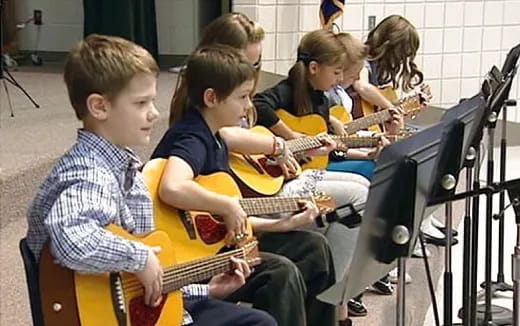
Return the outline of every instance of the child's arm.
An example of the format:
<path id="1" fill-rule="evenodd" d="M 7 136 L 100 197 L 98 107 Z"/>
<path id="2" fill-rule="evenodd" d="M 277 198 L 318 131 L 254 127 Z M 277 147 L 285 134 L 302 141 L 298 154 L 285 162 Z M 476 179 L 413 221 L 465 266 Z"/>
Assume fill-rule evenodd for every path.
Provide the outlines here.
<path id="1" fill-rule="evenodd" d="M 343 135 L 347 136 L 348 135 L 346 131 L 345 132 L 345 127 L 343 123 L 338 119 L 332 115 L 330 115 L 329 118 L 330 123 L 332 127 L 333 131 L 334 134 L 342 136 Z"/>
<path id="2" fill-rule="evenodd" d="M 197 183 L 193 181 L 193 171 L 187 162 L 178 157 L 174 156 L 169 158 L 161 180 L 159 191 L 160 198 L 166 203 L 177 208 L 187 210 L 197 210 L 208 211 L 212 213 L 223 217 L 226 224 L 228 219 L 240 219 L 244 226 L 244 229 L 237 231 L 237 228 L 227 228 L 237 233 L 245 233 L 245 221 L 248 217 L 239 203 L 239 198 L 219 194 L 205 189 Z M 250 217 L 249 220 L 256 231 L 284 232 L 312 222 L 318 214 L 316 207 L 309 203 L 305 203 L 304 210 L 300 213 L 280 219 L 270 219 L 255 217 Z"/>
<path id="3" fill-rule="evenodd" d="M 168 160 L 160 182 L 159 191 L 159 195 L 162 201 L 176 208 L 186 210 L 197 210 L 208 211 L 212 213 L 223 217 L 228 230 L 238 234 L 246 232 L 245 224 L 247 216 L 241 207 L 237 198 L 222 195 L 205 189 L 194 181 L 194 171 L 188 162 L 177 156 L 171 156 Z"/>
<path id="4" fill-rule="evenodd" d="M 229 151 L 245 154 L 254 154 L 275 155 L 276 145 L 272 136 L 259 133 L 244 128 L 236 127 L 224 127 L 219 130 L 219 134 L 228 147 Z"/>
<path id="5" fill-rule="evenodd" d="M 219 130 L 219 134 L 228 147 L 229 151 L 244 154 L 261 154 L 274 156 L 279 165 L 287 178 L 298 170 L 298 163 L 286 146 L 284 140 L 280 138 L 275 138 L 271 136 L 254 132 L 250 130 L 238 127 L 226 127 Z"/>
<path id="6" fill-rule="evenodd" d="M 132 273 L 143 271 L 147 262 L 150 252 L 150 248 L 141 243 L 128 240 L 114 234 L 104 229 L 109 224 L 118 219 L 119 211 L 119 206 L 112 194 L 112 189 L 108 189 L 103 180 L 104 176 L 100 174 L 97 178 L 100 182 L 81 180 L 76 182 L 61 192 L 45 220 L 45 226 L 50 237 L 51 251 L 53 255 L 61 264 L 70 269 L 87 273 L 111 272 L 126 271 Z"/>
<path id="7" fill-rule="evenodd" d="M 279 219 L 273 219 L 257 217 L 251 216 L 249 220 L 255 232 L 261 231 L 268 232 L 284 232 L 296 229 L 303 226 L 314 223 L 316 217 L 319 213 L 317 207 L 310 202 L 306 201 L 301 212 L 290 216 L 286 216 Z"/>

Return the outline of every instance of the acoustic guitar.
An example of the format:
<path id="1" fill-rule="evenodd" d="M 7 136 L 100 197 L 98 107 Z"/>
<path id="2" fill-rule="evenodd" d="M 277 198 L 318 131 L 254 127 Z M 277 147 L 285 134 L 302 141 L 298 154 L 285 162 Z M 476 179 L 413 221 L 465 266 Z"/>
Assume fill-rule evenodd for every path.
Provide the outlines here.
<path id="1" fill-rule="evenodd" d="M 415 109 L 418 101 L 421 106 L 430 101 L 432 97 L 430 86 L 426 84 L 422 84 L 414 90 L 413 94 L 407 96 L 400 99 L 397 95 L 395 89 L 389 86 L 379 89 L 380 93 L 395 105 L 402 108 L 405 116 L 415 116 L 420 110 Z M 345 124 L 352 121 L 356 121 L 365 117 L 376 117 L 373 115 L 377 112 L 375 106 L 362 98 L 356 93 L 352 102 L 356 102 L 354 106 L 359 105 L 360 109 L 357 110 L 353 109 L 353 112 L 357 111 L 361 111 L 361 115 L 353 117 L 343 106 L 337 105 L 330 108 L 330 114 L 337 118 Z M 381 126 L 380 126 L 383 121 L 360 129 L 368 129 L 374 132 L 379 133 L 383 132 Z M 390 115 L 385 114 L 385 117 Z"/>
<path id="2" fill-rule="evenodd" d="M 265 196 L 271 196 L 277 194 L 281 189 L 285 180 L 282 170 L 273 160 L 264 155 L 249 155 L 234 153 L 230 153 L 230 166 L 232 174 L 240 189 L 244 197 Z M 346 148 L 352 148 L 373 147 L 377 146 L 380 140 L 380 136 L 369 137 L 343 136 L 329 135 L 338 145 L 339 150 Z M 323 143 L 320 136 L 308 136 L 300 138 L 285 141 L 289 151 L 296 155 L 303 154 L 308 150 L 321 147 Z M 328 155 L 323 156 L 315 156 L 305 161 L 295 175 L 296 177 L 301 173 L 301 169 L 325 169 L 328 164 Z M 260 126 L 255 126 L 249 130 L 260 134 L 273 135 L 267 128 Z M 395 141 L 404 137 L 404 135 L 389 137 Z"/>
<path id="3" fill-rule="evenodd" d="M 116 225 L 109 225 L 106 229 L 117 235 L 133 241 L 138 241 L 149 246 L 158 246 L 162 249 L 157 255 L 164 269 L 163 284 L 163 299 L 158 307 L 145 306 L 143 298 L 144 289 L 134 274 L 124 272 L 91 274 L 77 273 L 58 264 L 54 260 L 47 245 L 43 248 L 39 265 L 39 278 L 42 309 L 45 325 L 96 326 L 164 326 L 181 325 L 183 314 L 183 301 L 180 289 L 186 285 L 203 281 L 215 275 L 232 270 L 231 257 L 244 259 L 252 266 L 260 263 L 256 240 L 246 244 L 243 247 L 214 256 L 199 259 L 184 263 L 178 264 L 175 256 L 179 248 L 173 248 L 173 243 L 164 231 L 156 231 L 142 236 L 132 235 Z"/>
<path id="4" fill-rule="evenodd" d="M 277 116 L 290 128 L 294 131 L 308 135 L 316 135 L 322 133 L 327 132 L 327 125 L 323 117 L 317 114 L 311 114 L 303 116 L 296 116 L 281 108 L 276 111 Z M 345 124 L 345 131 L 349 134 L 353 134 L 361 130 L 366 129 L 372 126 L 377 125 L 389 120 L 392 116 L 391 111 L 387 109 L 351 121 L 351 117 L 345 109 L 341 106 L 335 106 L 330 109 L 330 114 Z M 423 109 L 423 104 L 427 98 L 427 94 L 417 93 L 417 94 L 405 97 L 400 101 L 399 105 L 405 116 L 414 116 Z"/>
<path id="5" fill-rule="evenodd" d="M 168 159 L 154 159 L 144 164 L 143 175 L 153 200 L 155 221 L 157 229 L 164 230 L 175 243 L 177 251 L 177 260 L 181 262 L 188 261 L 198 258 L 216 254 L 225 247 L 225 236 L 227 232 L 225 225 L 219 217 L 213 216 L 207 212 L 178 210 L 160 200 L 158 193 L 159 184 Z M 322 194 L 308 197 L 279 197 L 245 198 L 240 199 L 240 204 L 248 216 L 266 215 L 297 212 L 301 210 L 301 200 L 308 200 L 315 203 L 321 214 L 327 214 L 333 212 L 336 206 L 334 201 L 330 196 Z M 194 180 L 204 188 L 216 193 L 240 198 L 240 190 L 231 176 L 224 172 L 218 172 L 207 176 L 199 176 Z M 251 224 L 247 223 L 247 233 L 250 238 L 253 234 Z"/>

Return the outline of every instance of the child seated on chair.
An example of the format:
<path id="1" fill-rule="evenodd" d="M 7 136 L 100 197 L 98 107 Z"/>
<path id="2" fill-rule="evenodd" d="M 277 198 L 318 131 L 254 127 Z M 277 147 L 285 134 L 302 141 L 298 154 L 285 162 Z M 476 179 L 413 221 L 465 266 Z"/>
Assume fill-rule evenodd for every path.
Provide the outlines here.
<path id="1" fill-rule="evenodd" d="M 268 311 L 281 326 L 304 325 L 335 325 L 335 315 L 334 306 L 318 301 L 316 295 L 335 283 L 330 249 L 326 239 L 319 233 L 293 230 L 301 226 L 313 223 L 318 211 L 314 204 L 307 202 L 301 212 L 278 219 L 248 216 L 236 198 L 220 194 L 206 189 L 194 181 L 197 176 L 229 171 L 229 152 L 273 155 L 279 165 L 286 165 L 286 170 L 291 170 L 296 163 L 282 139 L 254 133 L 245 129 L 235 128 L 246 115 L 251 106 L 250 95 L 254 87 L 255 69 L 240 50 L 224 45 L 199 47 L 188 59 L 184 78 L 186 97 L 182 104 L 174 107 L 182 111 L 172 113 L 178 118 L 165 134 L 154 151 L 152 158 L 168 159 L 160 181 L 159 196 L 164 203 L 183 210 L 203 210 L 221 216 L 226 224 L 229 232 L 242 233 L 245 223 L 250 222 L 254 231 L 278 235 L 284 239 L 276 241 L 280 246 L 291 247 L 292 257 L 283 257 L 274 250 L 265 250 L 267 236 L 260 237 L 261 255 L 263 263 L 256 268 L 246 284 L 227 299 L 231 301 L 247 301 L 257 308 Z M 230 128 L 236 132 L 228 132 Z"/>
<path id="2" fill-rule="evenodd" d="M 67 60 L 64 75 L 69 97 L 77 117 L 84 125 L 78 132 L 76 143 L 59 160 L 40 188 L 28 212 L 28 225 L 27 242 L 34 256 L 39 260 L 42 248 L 49 241 L 51 254 L 58 263 L 69 269 L 83 273 L 124 272 L 133 273 L 144 288 L 144 300 L 147 305 L 156 306 L 161 302 L 163 271 L 156 253 L 159 249 L 120 237 L 105 229 L 110 224 L 114 224 L 133 234 L 147 233 L 154 230 L 151 200 L 138 170 L 140 161 L 128 146 L 149 144 L 152 127 L 159 115 L 155 107 L 156 87 L 158 67 L 151 55 L 142 47 L 121 38 L 98 35 L 91 35 L 74 47 Z M 182 288 L 186 311 L 181 325 L 276 325 L 275 321 L 266 313 L 213 299 L 224 297 L 239 288 L 251 272 L 245 261 L 237 259 L 233 262 L 235 270 L 233 275 L 218 275 L 212 278 L 208 285 L 194 284 Z"/>

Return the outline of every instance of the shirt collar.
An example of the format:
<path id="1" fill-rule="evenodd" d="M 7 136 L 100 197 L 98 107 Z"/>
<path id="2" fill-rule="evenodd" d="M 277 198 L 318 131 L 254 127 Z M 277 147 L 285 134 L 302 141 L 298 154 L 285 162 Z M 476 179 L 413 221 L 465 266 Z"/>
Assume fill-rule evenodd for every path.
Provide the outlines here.
<path id="1" fill-rule="evenodd" d="M 141 166 L 141 162 L 135 153 L 131 149 L 118 147 L 106 139 L 92 132 L 79 128 L 77 138 L 78 142 L 93 151 L 106 162 L 111 170 L 116 171 L 126 171 L 130 169 L 137 169 Z"/>

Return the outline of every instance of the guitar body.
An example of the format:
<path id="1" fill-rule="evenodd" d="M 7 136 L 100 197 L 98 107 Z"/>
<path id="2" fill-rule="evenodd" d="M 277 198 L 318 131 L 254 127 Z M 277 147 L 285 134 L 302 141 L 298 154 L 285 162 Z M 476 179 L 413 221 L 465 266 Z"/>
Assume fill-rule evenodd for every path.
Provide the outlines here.
<path id="1" fill-rule="evenodd" d="M 275 111 L 277 115 L 291 130 L 310 136 L 315 136 L 321 133 L 326 133 L 328 130 L 326 122 L 323 117 L 317 114 L 310 114 L 299 117 L 292 114 L 283 109 L 279 109 Z M 310 162 L 302 164 L 301 166 L 303 170 L 310 169 L 325 169 L 328 164 L 328 155 L 323 156 L 313 156 Z"/>
<path id="2" fill-rule="evenodd" d="M 101 325 L 114 326 L 159 326 L 180 325 L 183 317 L 183 307 L 182 294 L 178 290 L 165 295 L 161 304 L 155 308 L 144 306 L 142 286 L 134 275 L 126 272 L 118 273 L 84 274 L 74 272 L 55 263 L 48 246 L 45 246 L 42 252 L 39 265 L 40 271 L 40 292 L 45 325 L 70 325 L 93 326 Z M 165 232 L 155 231 L 141 238 L 132 235 L 117 226 L 111 225 L 106 229 L 125 238 L 141 242 L 149 246 L 161 246 L 161 251 L 157 254 L 163 267 L 171 266 L 177 261 L 173 250 L 172 243 Z M 117 294 L 118 288 L 122 288 L 124 294 L 120 298 Z M 123 302 L 124 309 L 119 308 Z"/>
<path id="3" fill-rule="evenodd" d="M 242 194 L 244 197 L 271 196 L 277 194 L 282 188 L 284 181 L 283 173 L 280 167 L 276 165 L 272 165 L 268 164 L 268 158 L 264 155 L 246 155 L 235 153 L 230 153 L 229 163 L 234 179 L 238 184 Z M 249 130 L 257 133 L 267 135 L 273 135 L 267 128 L 260 126 L 256 126 Z"/>
<path id="4" fill-rule="evenodd" d="M 336 118 L 344 124 L 345 124 L 353 120 L 353 118 L 351 114 L 341 105 L 335 105 L 329 109 L 330 113 L 330 115 L 335 117 Z"/>
<path id="5" fill-rule="evenodd" d="M 283 109 L 276 110 L 276 115 L 286 124 L 294 131 L 305 134 L 305 135 L 314 136 L 328 131 L 326 122 L 323 117 L 318 114 L 310 114 L 303 116 L 296 116 Z"/>
<path id="6" fill-rule="evenodd" d="M 153 202 L 156 228 L 165 231 L 175 245 L 176 251 L 176 258 L 179 263 L 216 254 L 222 250 L 225 245 L 224 238 L 227 232 L 224 223 L 213 218 L 211 214 L 206 212 L 186 211 L 179 210 L 161 201 L 158 194 L 159 184 L 168 159 L 153 159 L 144 166 L 142 173 L 151 195 Z M 223 172 L 219 172 L 206 176 L 199 176 L 194 180 L 206 189 L 217 193 L 232 196 L 240 196 L 240 190 L 237 185 L 229 174 Z M 250 238 L 253 234 L 250 223 L 248 223 L 248 234 Z"/>

